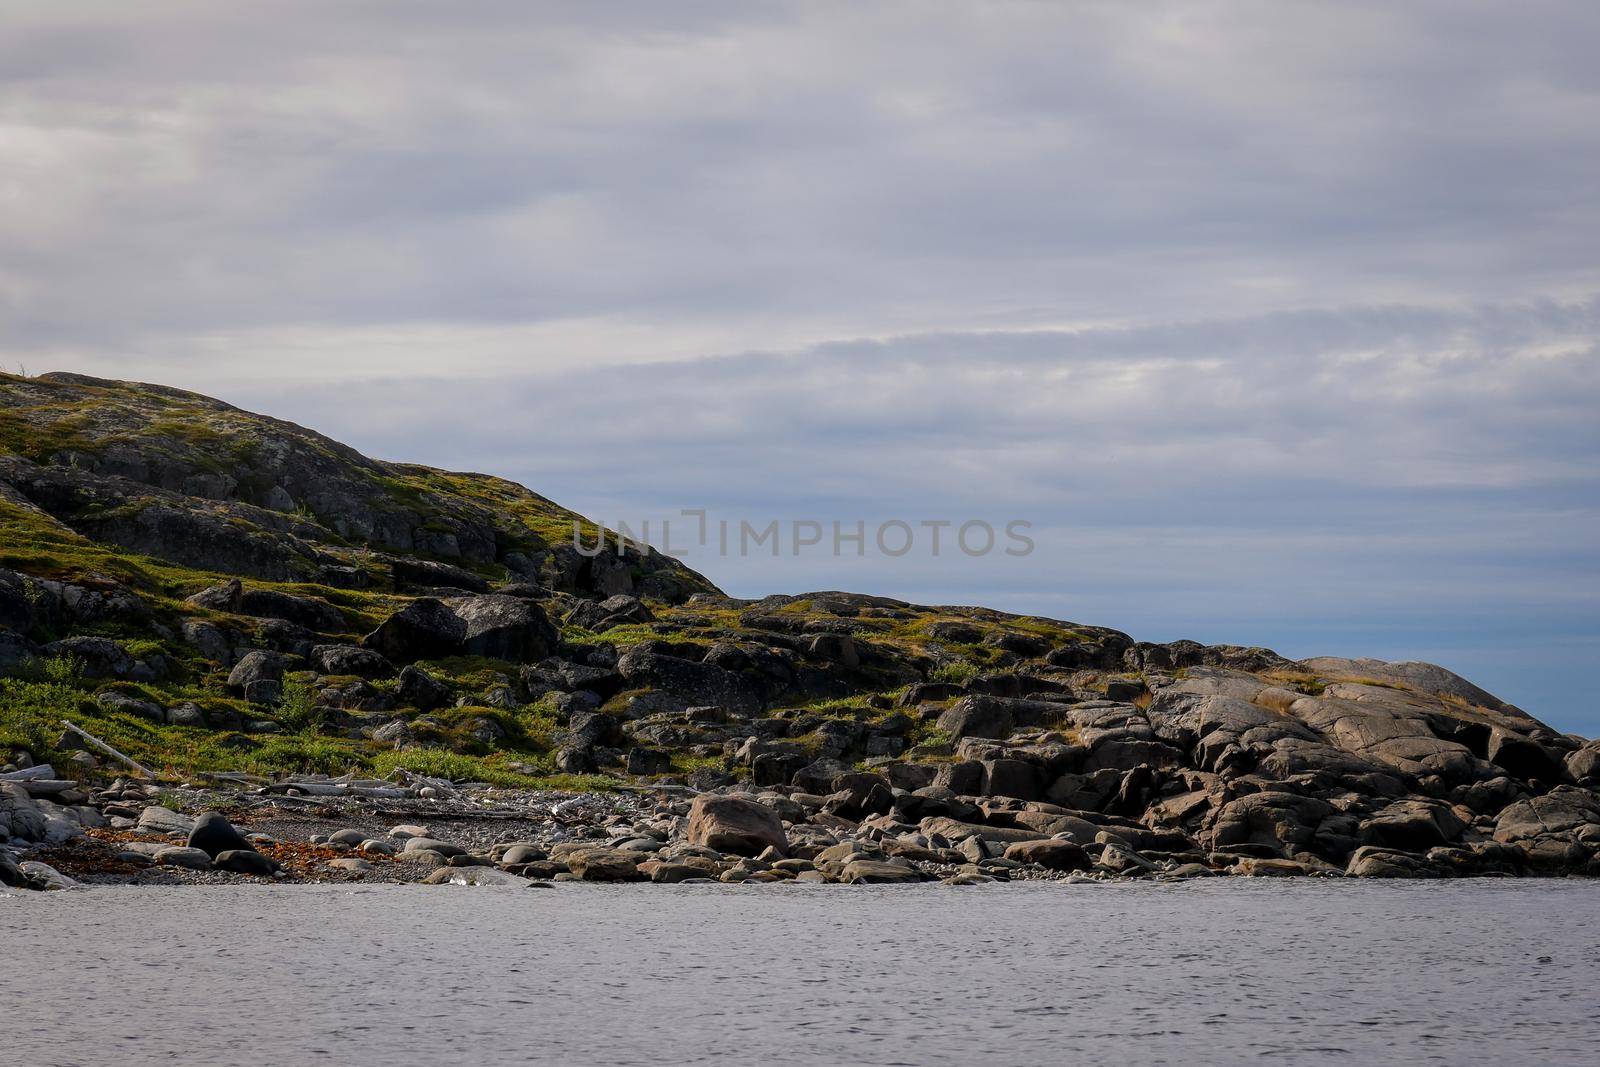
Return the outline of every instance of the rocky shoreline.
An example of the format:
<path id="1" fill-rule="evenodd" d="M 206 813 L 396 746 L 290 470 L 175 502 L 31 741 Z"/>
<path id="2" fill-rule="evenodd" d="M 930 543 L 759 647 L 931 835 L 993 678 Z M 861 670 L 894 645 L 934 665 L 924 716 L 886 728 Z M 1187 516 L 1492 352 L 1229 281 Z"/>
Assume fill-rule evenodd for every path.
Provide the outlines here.
<path id="1" fill-rule="evenodd" d="M 1142 641 L 1102 625 L 834 591 L 739 600 L 650 546 L 611 544 L 590 556 L 571 542 L 576 515 L 510 481 L 371 459 L 311 431 L 179 390 L 65 374 L 0 377 L 0 881 L 27 886 L 216 880 L 996 881 L 1041 878 L 1600 876 L 1600 743 L 1563 732 L 1434 664 L 1329 657 L 1293 660 L 1261 647 Z M 191 821 L 209 812 L 234 827 L 215 848 Z"/>
<path id="2" fill-rule="evenodd" d="M 607 793 L 551 793 L 422 780 L 391 782 L 314 778 L 227 791 L 191 784 L 166 787 L 120 778 L 90 792 L 67 787 L 47 767 L 0 772 L 0 885 L 39 890 L 131 885 L 358 882 L 523 886 L 570 882 L 883 884 L 937 881 L 959 886 L 1043 879 L 1176 881 L 1204 877 L 1431 877 L 1600 874 L 1592 851 L 1600 842 L 1592 793 L 1568 788 L 1509 808 L 1477 834 L 1458 824 L 1468 812 L 1416 800 L 1396 801 L 1360 827 L 1364 840 L 1342 867 L 1306 853 L 1287 859 L 1281 849 L 1250 842 L 1202 850 L 1182 834 L 1111 815 L 996 797 L 962 797 L 939 785 L 900 791 L 872 774 L 846 773 L 827 797 L 792 789 L 704 792 L 671 787 Z M 1305 800 L 1286 804 L 1284 795 L 1261 792 L 1251 812 L 1270 812 L 1277 831 L 1292 834 Z M 1584 822 L 1570 835 L 1551 826 L 1575 812 Z M 1416 841 L 1463 837 L 1454 844 L 1415 849 Z"/>

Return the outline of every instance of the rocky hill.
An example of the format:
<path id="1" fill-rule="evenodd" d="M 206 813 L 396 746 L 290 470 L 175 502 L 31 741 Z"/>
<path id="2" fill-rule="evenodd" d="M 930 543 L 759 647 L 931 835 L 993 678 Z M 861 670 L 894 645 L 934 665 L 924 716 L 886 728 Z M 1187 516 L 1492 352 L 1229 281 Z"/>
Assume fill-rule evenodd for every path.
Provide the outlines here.
<path id="1" fill-rule="evenodd" d="M 848 826 L 879 849 L 962 855 L 990 872 L 1029 865 L 1141 873 L 1191 867 L 1247 873 L 1600 873 L 1600 746 L 1558 732 L 1439 666 L 1346 659 L 1288 660 L 1264 648 L 1147 643 L 1102 627 L 967 607 L 930 607 L 837 591 L 736 601 L 674 560 L 646 549 L 583 555 L 571 546 L 572 512 L 503 479 L 374 460 L 304 428 L 171 388 L 53 374 L 0 379 L 0 764 L 89 765 L 64 719 L 163 775 L 412 772 L 526 788 L 648 782 L 755 791 L 795 830 Z M 0 783 L 0 840 L 22 836 L 22 786 Z"/>

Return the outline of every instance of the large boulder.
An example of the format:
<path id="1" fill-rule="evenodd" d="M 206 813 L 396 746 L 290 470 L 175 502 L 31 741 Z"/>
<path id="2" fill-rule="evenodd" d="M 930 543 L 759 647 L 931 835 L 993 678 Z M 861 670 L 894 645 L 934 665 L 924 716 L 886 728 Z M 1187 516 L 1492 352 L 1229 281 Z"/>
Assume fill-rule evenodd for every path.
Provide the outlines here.
<path id="1" fill-rule="evenodd" d="M 323 675 L 354 676 L 371 679 L 387 677 L 393 674 L 393 668 L 382 655 L 372 650 L 344 644 L 315 645 L 311 650 L 310 659 L 312 666 Z"/>
<path id="2" fill-rule="evenodd" d="M 0 782 L 0 843 L 9 840 L 29 842 L 44 840 L 46 831 L 46 816 L 23 786 L 7 782 Z"/>
<path id="3" fill-rule="evenodd" d="M 1352 853 L 1345 872 L 1351 877 L 1372 878 L 1429 878 L 1439 876 L 1439 870 L 1431 861 L 1413 854 L 1375 846 L 1363 846 Z"/>
<path id="4" fill-rule="evenodd" d="M 632 623 L 646 623 L 654 620 L 654 615 L 643 601 L 631 595 L 618 594 L 601 601 L 580 601 L 566 616 L 567 623 L 598 633 L 619 626 Z"/>
<path id="5" fill-rule="evenodd" d="M 1411 776 L 1437 775 L 1452 783 L 1468 783 L 1494 776 L 1494 769 L 1473 754 L 1465 744 L 1435 735 L 1427 714 L 1436 708 L 1400 691 L 1376 686 L 1347 683 L 1329 687 L 1324 697 L 1301 697 L 1289 707 L 1292 714 L 1341 749 Z"/>
<path id="6" fill-rule="evenodd" d="M 1582 747 L 1568 754 L 1565 761 L 1568 773 L 1578 784 L 1586 786 L 1600 786 L 1600 740 L 1592 740 Z"/>
<path id="7" fill-rule="evenodd" d="M 654 651 L 642 645 L 630 649 L 619 658 L 617 669 L 628 686 L 660 690 L 680 698 L 691 705 L 712 705 L 747 714 L 760 710 L 763 701 L 758 687 L 744 675 L 713 664 L 684 659 Z"/>
<path id="8" fill-rule="evenodd" d="M 491 594 L 451 599 L 446 603 L 463 623 L 462 648 L 465 654 L 519 662 L 538 660 L 550 655 L 559 641 L 559 635 L 538 603 L 517 597 Z"/>
<path id="9" fill-rule="evenodd" d="M 226 852 L 254 852 L 254 847 L 218 812 L 206 812 L 197 817 L 187 839 L 188 847 L 200 849 L 213 859 Z"/>
<path id="10" fill-rule="evenodd" d="M 411 665 L 402 669 L 398 677 L 395 694 L 401 703 L 427 712 L 448 704 L 453 693 L 448 685 L 439 681 L 417 666 Z"/>
<path id="11" fill-rule="evenodd" d="M 335 607 L 320 599 L 264 589 L 244 589 L 240 580 L 233 579 L 203 590 L 187 599 L 190 604 L 215 610 L 256 617 L 285 620 L 318 632 L 336 633 L 346 629 L 343 617 Z"/>
<path id="12" fill-rule="evenodd" d="M 1093 861 L 1083 847 L 1069 840 L 1051 838 L 1013 843 L 1005 849 L 1004 859 L 1040 866 L 1050 870 L 1063 871 L 1087 870 L 1093 866 Z"/>
<path id="13" fill-rule="evenodd" d="M 770 847 L 786 853 L 788 844 L 781 820 L 776 812 L 762 804 L 744 797 L 704 794 L 697 797 L 691 806 L 688 817 L 687 837 L 693 843 L 722 852 L 750 856 L 757 855 Z"/>
<path id="14" fill-rule="evenodd" d="M 394 614 L 361 642 L 363 646 L 397 663 L 459 655 L 470 655 L 518 662 L 535 661 L 549 656 L 559 641 L 557 632 L 538 603 L 523 598 L 494 594 L 445 599 L 419 598 Z"/>
<path id="15" fill-rule="evenodd" d="M 960 699 L 942 712 L 937 721 L 938 728 L 953 739 L 972 737 L 1003 739 L 1009 737 L 1016 724 L 1008 708 L 1000 700 L 976 696 Z"/>
<path id="16" fill-rule="evenodd" d="M 1511 777 L 1526 781 L 1541 781 L 1548 784 L 1555 784 L 1567 779 L 1568 773 L 1565 763 L 1565 752 L 1548 747 L 1537 740 L 1508 730 L 1497 728 L 1491 731 L 1486 753 L 1488 761 L 1507 772 Z"/>
<path id="17" fill-rule="evenodd" d="M 971 837 L 977 837 L 985 841 L 1003 842 L 1007 844 L 1041 839 L 1045 834 L 1035 830 L 993 826 L 967 822 L 944 816 L 931 816 L 922 819 L 919 824 L 920 832 L 930 837 L 938 836 L 953 844 Z"/>
<path id="18" fill-rule="evenodd" d="M 166 715 L 162 708 L 153 702 L 128 694 L 112 690 L 105 690 L 96 695 L 96 703 L 102 711 L 109 713 L 121 713 L 131 715 L 155 723 L 165 723 Z"/>
<path id="19" fill-rule="evenodd" d="M 459 654 L 465 630 L 464 623 L 444 601 L 435 598 L 425 597 L 416 599 L 392 615 L 375 630 L 362 639 L 361 645 L 380 654 L 395 662 L 410 662 L 420 659 L 441 658 Z"/>
<path id="20" fill-rule="evenodd" d="M 213 865 L 215 869 L 260 877 L 271 877 L 282 869 L 281 865 L 275 860 L 252 849 L 223 850 L 213 856 Z"/>
<path id="21" fill-rule="evenodd" d="M 1249 845 L 1267 848 L 1278 853 L 1310 851 L 1322 822 L 1335 814 L 1335 808 L 1325 800 L 1286 792 L 1264 791 L 1234 799 L 1219 810 L 1210 835 L 1212 847 L 1218 849 Z"/>
<path id="22" fill-rule="evenodd" d="M 120 679 L 135 675 L 136 660 L 120 643 L 108 638 L 89 636 L 75 636 L 53 642 L 45 646 L 43 651 L 46 656 L 76 661 L 86 678 Z"/>
<path id="23" fill-rule="evenodd" d="M 926 876 L 908 864 L 873 859 L 865 857 L 856 857 L 843 864 L 838 876 L 839 881 L 846 884 L 887 884 L 925 881 Z"/>
<path id="24" fill-rule="evenodd" d="M 1360 824 L 1359 837 L 1362 844 L 1414 852 L 1420 852 L 1453 841 L 1466 829 L 1468 822 L 1448 804 L 1435 800 L 1408 798 L 1393 802 Z"/>
<path id="25" fill-rule="evenodd" d="M 1552 790 L 1547 794 L 1518 801 L 1501 811 L 1496 821 L 1494 836 L 1496 840 L 1504 842 L 1528 841 L 1549 835 L 1571 835 L 1589 826 L 1600 826 L 1600 795 L 1586 789 L 1563 786 Z"/>
<path id="26" fill-rule="evenodd" d="M 11 673 L 24 663 L 36 657 L 38 648 L 22 635 L 0 625 L 0 675 Z"/>
<path id="27" fill-rule="evenodd" d="M 1044 783 L 1040 768 L 1034 764 L 1020 759 L 1001 758 L 981 761 L 984 770 L 983 790 L 986 795 L 1008 797 L 1027 801 L 1039 799 Z"/>
<path id="28" fill-rule="evenodd" d="M 270 703 L 276 700 L 281 691 L 281 685 L 285 668 L 283 657 L 272 651 L 257 650 L 245 654 L 233 668 L 226 681 L 229 690 L 257 703 Z"/>
<path id="29" fill-rule="evenodd" d="M 1452 697 L 1480 707 L 1500 709 L 1509 707 L 1496 697 L 1443 667 L 1423 662 L 1387 662 L 1370 658 L 1352 659 L 1333 657 L 1319 657 L 1303 661 L 1302 665 L 1324 678 L 1334 679 L 1377 680 L 1401 685 L 1438 696 Z"/>
<path id="30" fill-rule="evenodd" d="M 571 874 L 584 881 L 614 882 L 619 881 L 643 881 L 649 875 L 639 869 L 639 862 L 644 854 L 600 847 L 589 847 L 569 852 L 563 857 Z"/>

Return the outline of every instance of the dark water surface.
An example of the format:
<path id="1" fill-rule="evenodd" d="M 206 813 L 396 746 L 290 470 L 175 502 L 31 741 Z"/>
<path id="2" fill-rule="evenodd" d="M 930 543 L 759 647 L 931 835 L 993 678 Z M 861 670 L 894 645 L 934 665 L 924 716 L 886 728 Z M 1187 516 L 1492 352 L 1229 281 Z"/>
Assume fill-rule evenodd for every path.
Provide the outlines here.
<path id="1" fill-rule="evenodd" d="M 1325 1062 L 1600 1063 L 1600 882 L 1469 881 L 1400 883 L 1213 880 L 1178 885 L 919 887 L 562 886 L 543 890 L 409 886 L 140 888 L 0 896 L 0 1061 L 31 1065 L 552 1063 L 657 1064 L 969 1064 Z"/>

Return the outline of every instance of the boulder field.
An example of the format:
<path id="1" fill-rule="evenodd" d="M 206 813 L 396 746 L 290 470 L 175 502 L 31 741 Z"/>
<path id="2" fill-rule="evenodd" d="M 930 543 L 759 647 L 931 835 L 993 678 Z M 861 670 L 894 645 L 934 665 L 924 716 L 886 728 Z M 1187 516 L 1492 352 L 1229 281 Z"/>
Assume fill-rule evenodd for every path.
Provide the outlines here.
<path id="1" fill-rule="evenodd" d="M 43 887 L 71 881 L 389 879 L 508 884 L 505 880 L 968 882 L 1024 878 L 1183 878 L 1219 874 L 1438 878 L 1600 874 L 1600 743 L 1563 733 L 1437 665 L 1334 658 L 1293 661 L 1260 647 L 1141 642 L 1105 626 L 830 591 L 743 601 L 648 546 L 593 547 L 594 525 L 503 479 L 373 460 L 311 431 L 175 389 L 63 375 L 0 376 L 0 883 Z"/>

